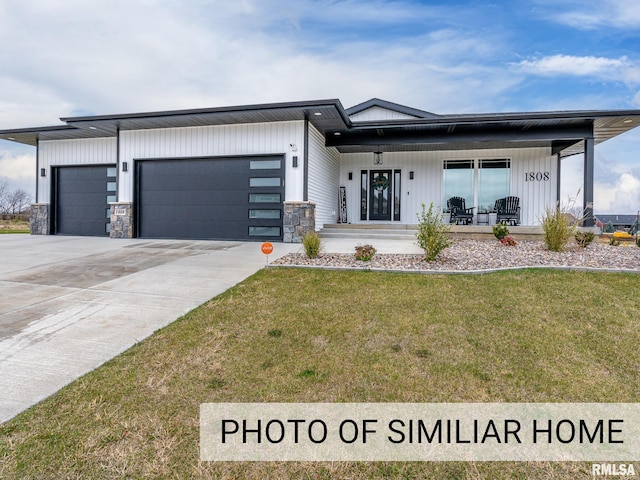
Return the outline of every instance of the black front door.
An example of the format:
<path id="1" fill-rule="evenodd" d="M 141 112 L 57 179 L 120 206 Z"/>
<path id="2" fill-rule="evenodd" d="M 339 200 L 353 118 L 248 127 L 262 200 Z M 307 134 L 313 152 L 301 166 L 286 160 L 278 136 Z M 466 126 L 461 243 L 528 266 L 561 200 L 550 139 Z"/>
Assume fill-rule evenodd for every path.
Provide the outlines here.
<path id="1" fill-rule="evenodd" d="M 370 173 L 369 198 L 369 220 L 391 220 L 391 186 L 392 170 L 372 170 Z"/>

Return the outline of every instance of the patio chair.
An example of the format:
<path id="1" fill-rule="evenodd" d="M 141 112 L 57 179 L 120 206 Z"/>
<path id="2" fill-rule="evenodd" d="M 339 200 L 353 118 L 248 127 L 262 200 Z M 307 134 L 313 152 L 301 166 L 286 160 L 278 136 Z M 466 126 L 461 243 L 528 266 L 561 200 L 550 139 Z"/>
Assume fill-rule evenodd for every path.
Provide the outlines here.
<path id="1" fill-rule="evenodd" d="M 450 223 L 458 224 L 463 221 L 467 226 L 469 223 L 473 223 L 473 211 L 475 207 L 466 208 L 465 203 L 465 199 L 461 197 L 456 196 L 450 198 L 447 202 L 447 207 L 450 212 Z"/>
<path id="2" fill-rule="evenodd" d="M 520 212 L 519 197 L 509 196 L 496 200 L 494 208 L 496 212 L 496 223 L 505 223 L 509 225 L 520 225 Z"/>

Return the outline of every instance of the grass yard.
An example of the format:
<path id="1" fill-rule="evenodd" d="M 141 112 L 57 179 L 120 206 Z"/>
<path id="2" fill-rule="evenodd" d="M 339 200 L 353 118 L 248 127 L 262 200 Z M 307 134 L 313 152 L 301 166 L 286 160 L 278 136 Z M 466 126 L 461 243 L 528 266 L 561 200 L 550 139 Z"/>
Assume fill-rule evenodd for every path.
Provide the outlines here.
<path id="1" fill-rule="evenodd" d="M 591 478 L 591 463 L 419 462 L 326 463 L 268 462 L 199 463 L 198 407 L 201 402 L 640 402 L 639 279 L 638 275 L 532 270 L 476 275 L 417 275 L 289 269 L 264 269 L 38 405 L 0 427 L 0 478 L 274 478 L 328 479 L 413 478 L 475 479 L 484 478 Z"/>
<path id="2" fill-rule="evenodd" d="M 0 234 L 17 234 L 30 233 L 29 222 L 24 220 L 4 220 L 0 219 Z"/>

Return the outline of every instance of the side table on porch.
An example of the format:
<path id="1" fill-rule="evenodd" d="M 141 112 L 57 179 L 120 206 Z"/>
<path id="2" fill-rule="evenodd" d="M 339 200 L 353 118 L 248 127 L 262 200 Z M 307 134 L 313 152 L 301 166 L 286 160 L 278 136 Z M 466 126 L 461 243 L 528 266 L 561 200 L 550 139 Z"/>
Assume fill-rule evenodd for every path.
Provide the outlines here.
<path id="1" fill-rule="evenodd" d="M 490 217 L 491 211 L 480 211 L 480 209 L 477 213 L 476 221 L 478 225 L 485 224 L 488 226 L 490 223 Z"/>

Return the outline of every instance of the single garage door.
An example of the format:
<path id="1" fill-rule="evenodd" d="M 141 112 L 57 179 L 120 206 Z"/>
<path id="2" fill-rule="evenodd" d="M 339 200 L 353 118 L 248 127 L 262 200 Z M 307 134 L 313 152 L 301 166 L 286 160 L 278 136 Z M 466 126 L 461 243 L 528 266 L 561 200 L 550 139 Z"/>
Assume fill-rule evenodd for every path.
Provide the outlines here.
<path id="1" fill-rule="evenodd" d="M 284 193 L 284 158 L 280 156 L 258 156 L 252 157 L 198 158 L 183 159 L 136 160 L 136 223 L 138 236 L 144 238 L 260 240 L 282 240 L 282 205 Z"/>
<path id="2" fill-rule="evenodd" d="M 52 233 L 65 235 L 104 236 L 109 235 L 110 219 L 110 209 L 109 202 L 116 202 L 116 170 L 115 165 L 106 165 L 96 166 L 85 166 L 53 167 L 52 172 Z"/>

